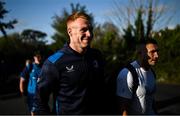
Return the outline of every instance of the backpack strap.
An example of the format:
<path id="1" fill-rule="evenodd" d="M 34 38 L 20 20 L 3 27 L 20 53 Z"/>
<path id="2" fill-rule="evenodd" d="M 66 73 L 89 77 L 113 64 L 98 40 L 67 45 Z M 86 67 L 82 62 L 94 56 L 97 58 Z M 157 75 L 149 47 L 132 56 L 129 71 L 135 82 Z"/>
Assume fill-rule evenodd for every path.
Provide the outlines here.
<path id="1" fill-rule="evenodd" d="M 131 73 L 133 77 L 133 86 L 132 90 L 134 95 L 136 94 L 136 90 L 137 90 L 139 84 L 138 75 L 134 67 L 129 63 L 125 68 L 127 68 Z"/>
<path id="2" fill-rule="evenodd" d="M 29 81 L 30 74 L 33 68 L 33 63 L 30 63 L 27 67 L 26 65 L 27 70 L 26 77 L 27 81 Z"/>
<path id="3" fill-rule="evenodd" d="M 29 74 L 31 72 L 34 66 L 33 63 L 30 63 L 29 66 Z"/>

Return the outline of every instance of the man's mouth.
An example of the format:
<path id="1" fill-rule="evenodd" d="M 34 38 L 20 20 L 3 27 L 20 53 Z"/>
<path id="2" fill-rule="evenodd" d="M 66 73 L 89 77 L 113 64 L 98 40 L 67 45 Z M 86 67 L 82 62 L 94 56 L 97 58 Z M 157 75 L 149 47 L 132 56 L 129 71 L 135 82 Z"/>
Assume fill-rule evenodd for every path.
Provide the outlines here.
<path id="1" fill-rule="evenodd" d="M 89 42 L 91 40 L 87 38 L 82 38 L 81 41 L 84 42 Z"/>

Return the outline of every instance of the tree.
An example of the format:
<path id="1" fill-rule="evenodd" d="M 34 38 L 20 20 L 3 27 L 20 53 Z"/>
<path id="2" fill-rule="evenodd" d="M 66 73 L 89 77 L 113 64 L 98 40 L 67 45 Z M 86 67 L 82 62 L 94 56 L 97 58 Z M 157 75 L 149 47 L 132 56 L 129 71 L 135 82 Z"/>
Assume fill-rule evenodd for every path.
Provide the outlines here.
<path id="1" fill-rule="evenodd" d="M 50 53 L 51 51 L 49 50 L 47 45 L 41 45 L 43 44 L 38 45 L 30 42 L 26 42 L 22 40 L 21 34 L 17 33 L 13 33 L 13 34 L 6 35 L 8 36 L 5 40 L 4 37 L 0 37 L 0 54 L 1 52 L 0 59 L 0 85 L 4 84 L 6 85 L 7 80 L 11 80 L 15 77 L 17 77 L 18 77 L 20 72 L 23 68 L 25 64 L 24 64 L 26 59 L 31 59 L 33 56 L 35 52 L 40 52 L 43 57 L 43 59 L 47 57 Z M 18 78 L 17 78 L 17 82 L 18 82 Z"/>
<path id="2" fill-rule="evenodd" d="M 157 80 L 163 82 L 180 82 L 179 67 L 175 68 L 174 68 L 180 61 L 179 52 L 180 54 L 179 49 L 178 47 L 180 42 L 179 41 L 179 26 L 178 26 L 174 29 L 171 30 L 167 28 L 163 30 L 158 31 L 157 27 L 161 28 L 163 24 L 167 25 L 169 21 L 170 23 L 171 17 L 170 15 L 169 18 L 166 14 L 170 12 L 171 12 L 172 16 L 173 14 L 169 8 L 167 12 L 166 10 L 167 6 L 166 8 L 163 4 L 159 5 L 159 0 L 129 0 L 129 2 L 127 6 L 124 4 L 116 2 L 115 5 L 115 9 L 116 11 L 114 12 L 115 18 L 113 17 L 113 22 L 117 19 L 115 23 L 115 24 L 119 25 L 120 29 L 120 31 L 123 36 L 122 46 L 120 54 L 122 54 L 121 60 L 123 60 L 118 63 L 123 64 L 124 61 L 126 65 L 128 61 L 130 61 L 136 57 L 135 52 L 136 44 L 139 40 L 146 39 L 154 38 L 158 41 L 159 45 L 160 52 L 159 57 L 160 55 L 159 63 L 155 66 L 157 74 Z M 118 62 L 114 63 L 117 64 Z M 163 17 L 166 16 L 166 18 Z"/>
<path id="3" fill-rule="evenodd" d="M 180 62 L 180 53 L 179 49 L 180 43 L 180 25 L 178 25 L 173 29 L 171 29 L 167 28 L 163 29 L 158 32 L 157 31 L 154 35 L 154 37 L 159 39 L 157 39 L 159 46 L 159 56 L 160 58 L 158 63 L 156 67 L 155 66 L 156 70 L 158 79 L 158 81 L 163 82 L 180 83 L 180 76 L 179 71 L 180 73 L 180 66 L 179 68 Z"/>
<path id="4" fill-rule="evenodd" d="M 134 35 L 136 40 L 138 41 L 139 40 L 143 40 L 145 38 L 144 34 L 145 36 L 144 30 L 144 26 L 142 17 L 143 13 L 143 10 L 141 5 L 139 9 L 137 9 L 137 17 L 135 21 Z"/>
<path id="5" fill-rule="evenodd" d="M 48 54 L 50 50 L 46 47 L 48 47 L 46 44 L 47 40 L 45 40 L 45 38 L 47 35 L 47 34 L 38 30 L 29 29 L 25 29 L 25 31 L 24 29 L 20 35 L 20 38 L 24 45 L 25 44 L 27 47 L 26 51 L 27 49 L 28 51 L 30 47 L 30 51 L 34 53 L 35 52 L 40 52 L 42 54 L 46 55 Z"/>
<path id="6" fill-rule="evenodd" d="M 5 22 L 1 21 L 4 19 L 6 13 L 7 15 L 8 12 L 4 7 L 5 2 L 0 1 L 0 30 L 6 39 L 7 37 L 7 35 L 5 30 L 8 29 L 13 29 L 15 24 L 17 23 L 17 20 L 16 19 L 12 20 L 10 20 L 9 22 Z"/>
<path id="7" fill-rule="evenodd" d="M 45 44 L 47 41 L 46 42 L 45 37 L 48 35 L 46 33 L 36 30 L 30 29 L 26 29 L 22 31 L 21 36 L 22 40 L 25 42 L 31 43 L 34 44 Z"/>
<path id="8" fill-rule="evenodd" d="M 104 58 L 106 62 L 106 73 L 107 75 L 116 76 L 116 75 L 120 68 L 120 66 L 122 66 L 121 62 L 124 54 L 124 52 L 122 48 L 122 40 L 118 33 L 118 29 L 117 26 L 110 22 L 105 22 L 105 23 L 101 25 L 101 24 L 94 27 L 94 38 L 92 42 L 92 47 L 99 49 L 103 54 Z M 112 69 L 114 70 L 111 70 Z"/>
<path id="9" fill-rule="evenodd" d="M 85 6 L 82 6 L 78 3 L 75 5 L 71 3 L 70 6 L 71 6 L 71 10 L 69 13 L 68 10 L 64 8 L 63 13 L 62 11 L 62 15 L 58 16 L 60 15 L 56 15 L 53 17 L 54 19 L 52 26 L 55 30 L 56 31 L 54 35 L 53 34 L 52 38 L 55 42 L 56 43 L 52 44 L 51 48 L 54 50 L 56 50 L 63 46 L 64 44 L 65 43 L 69 41 L 68 38 L 69 38 L 67 33 L 66 26 L 66 20 L 69 15 L 76 11 L 85 12 L 85 13 L 89 12 L 87 11 Z M 91 16 L 92 21 L 93 23 L 93 17 L 91 13 L 87 13 Z"/>
<path id="10" fill-rule="evenodd" d="M 152 38 L 152 33 L 154 30 L 155 24 L 157 24 L 160 28 L 161 24 L 166 24 L 170 21 L 171 17 L 172 16 L 166 17 L 165 21 L 163 16 L 166 16 L 166 12 L 167 13 L 165 5 L 159 5 L 159 0 L 129 0 L 128 4 L 127 5 L 123 4 L 121 4 L 115 1 L 115 7 L 116 11 L 113 12 L 115 16 L 116 20 L 117 19 L 115 23 L 116 23 L 119 25 L 121 25 L 120 28 L 122 34 L 124 34 L 124 31 L 128 30 L 130 26 L 132 28 L 131 31 L 134 38 L 135 36 L 136 41 L 138 41 L 142 39 L 147 39 Z M 162 22 L 161 18 L 162 19 L 164 20 Z M 114 18 L 113 21 L 115 21 Z M 169 12 L 171 11 L 170 9 Z M 160 19 L 160 22 L 157 21 L 159 21 Z M 172 12 L 171 14 L 173 14 Z M 126 37 L 125 39 L 127 39 Z"/>

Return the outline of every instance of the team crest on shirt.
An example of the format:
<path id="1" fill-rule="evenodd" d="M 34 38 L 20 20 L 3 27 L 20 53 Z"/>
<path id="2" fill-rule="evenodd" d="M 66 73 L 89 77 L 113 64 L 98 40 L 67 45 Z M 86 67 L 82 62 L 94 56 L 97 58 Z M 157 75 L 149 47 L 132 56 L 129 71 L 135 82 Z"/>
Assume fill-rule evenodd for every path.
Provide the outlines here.
<path id="1" fill-rule="evenodd" d="M 67 67 L 69 66 L 66 66 L 67 72 L 71 72 L 75 71 L 74 68 L 74 66 L 72 64 L 71 66 Z"/>
<path id="2" fill-rule="evenodd" d="M 97 60 L 94 60 L 93 62 L 93 66 L 96 68 L 100 67 L 99 66 Z"/>

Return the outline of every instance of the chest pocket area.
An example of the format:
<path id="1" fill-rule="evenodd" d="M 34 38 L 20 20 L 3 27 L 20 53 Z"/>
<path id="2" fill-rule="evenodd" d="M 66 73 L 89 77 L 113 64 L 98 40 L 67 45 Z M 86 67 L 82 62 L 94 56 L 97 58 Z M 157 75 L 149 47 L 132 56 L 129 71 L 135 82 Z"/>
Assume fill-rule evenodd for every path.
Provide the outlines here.
<path id="1" fill-rule="evenodd" d="M 79 85 L 77 86 L 82 86 L 85 82 L 88 76 L 88 74 L 87 63 L 75 63 L 71 64 L 64 66 L 63 71 L 61 74 L 61 79 L 60 79 L 64 86 L 69 86 L 69 85 L 73 87 Z"/>

